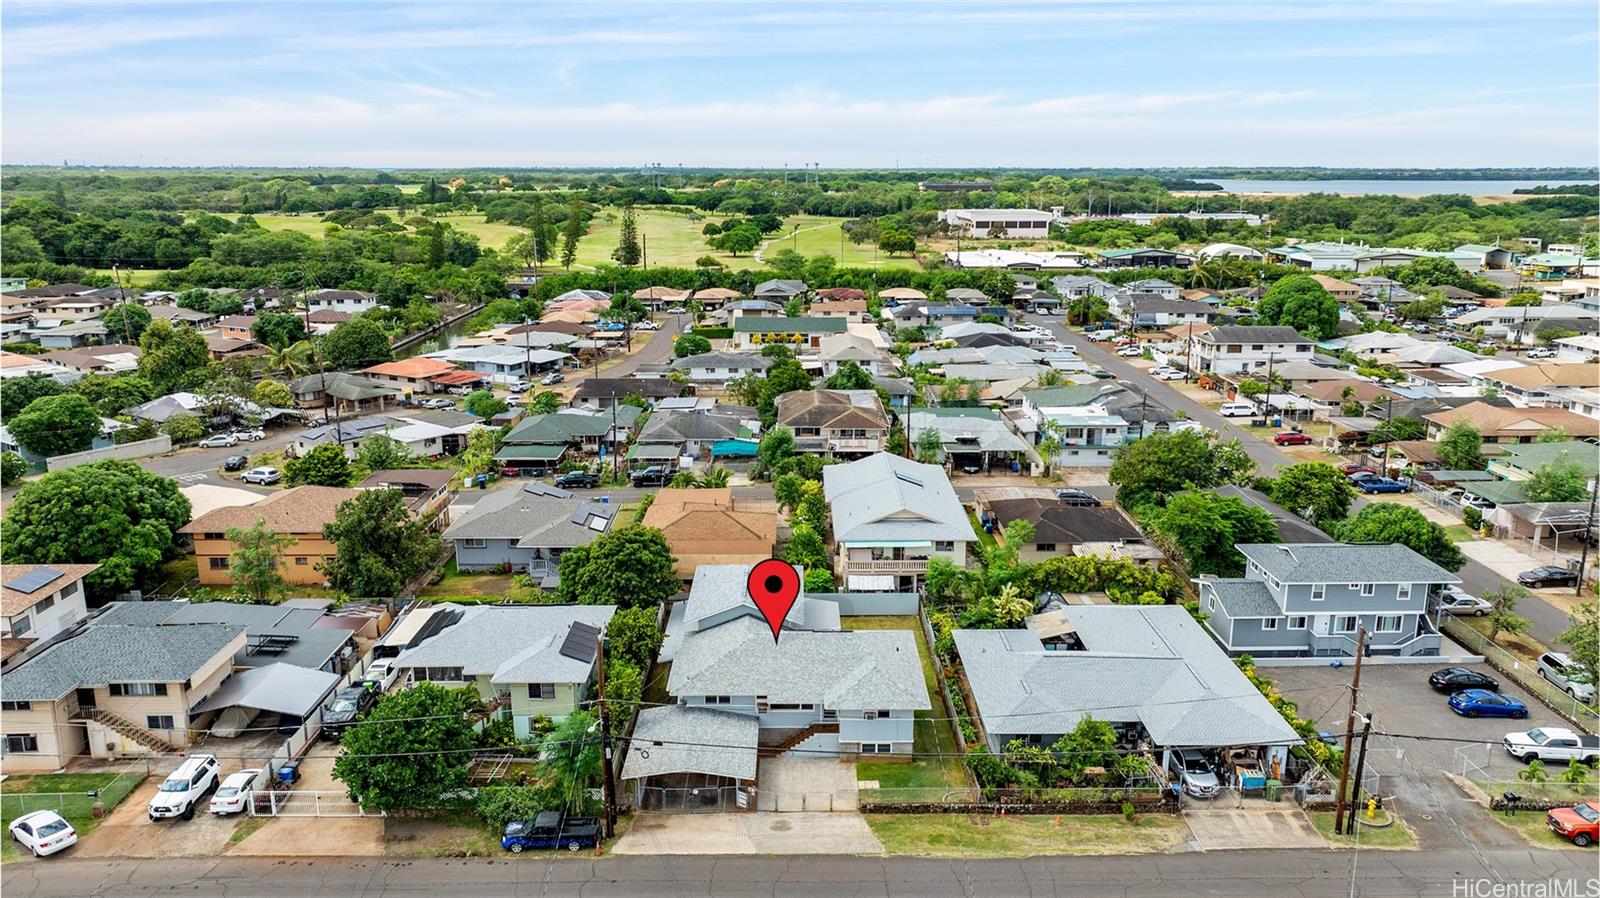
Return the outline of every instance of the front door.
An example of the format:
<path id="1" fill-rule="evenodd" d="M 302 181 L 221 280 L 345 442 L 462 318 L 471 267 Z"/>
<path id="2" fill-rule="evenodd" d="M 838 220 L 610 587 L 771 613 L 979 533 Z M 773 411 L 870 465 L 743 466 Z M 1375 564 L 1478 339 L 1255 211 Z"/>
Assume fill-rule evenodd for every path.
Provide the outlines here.
<path id="1" fill-rule="evenodd" d="M 80 709 L 92 709 L 96 707 L 96 703 L 95 690 L 91 688 L 80 688 L 76 690 L 77 699 Z"/>

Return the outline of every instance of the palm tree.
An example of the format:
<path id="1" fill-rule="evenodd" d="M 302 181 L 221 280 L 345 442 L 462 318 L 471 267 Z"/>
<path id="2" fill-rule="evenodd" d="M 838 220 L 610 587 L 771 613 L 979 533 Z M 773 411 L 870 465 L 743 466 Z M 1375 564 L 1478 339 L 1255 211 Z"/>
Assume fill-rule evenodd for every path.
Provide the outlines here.
<path id="1" fill-rule="evenodd" d="M 1104 298 L 1090 293 L 1074 298 L 1068 306 L 1068 314 L 1071 323 L 1082 325 L 1086 324 L 1091 320 L 1103 320 L 1109 316 L 1109 307 Z"/>
<path id="2" fill-rule="evenodd" d="M 291 345 L 278 349 L 269 349 L 268 364 L 271 370 L 285 372 L 291 379 L 309 373 L 315 352 L 310 340 L 301 340 Z"/>
<path id="3" fill-rule="evenodd" d="M 731 473 L 727 468 L 714 465 L 699 478 L 696 486 L 700 488 L 717 489 L 727 487 L 730 481 Z"/>
<path id="4" fill-rule="evenodd" d="M 1535 759 L 1527 762 L 1526 766 L 1518 775 L 1519 779 L 1530 784 L 1544 783 L 1549 779 L 1541 760 Z"/>
<path id="5" fill-rule="evenodd" d="M 1049 368 L 1039 374 L 1035 381 L 1040 388 L 1060 386 L 1065 383 L 1065 378 L 1061 371 L 1053 368 Z"/>

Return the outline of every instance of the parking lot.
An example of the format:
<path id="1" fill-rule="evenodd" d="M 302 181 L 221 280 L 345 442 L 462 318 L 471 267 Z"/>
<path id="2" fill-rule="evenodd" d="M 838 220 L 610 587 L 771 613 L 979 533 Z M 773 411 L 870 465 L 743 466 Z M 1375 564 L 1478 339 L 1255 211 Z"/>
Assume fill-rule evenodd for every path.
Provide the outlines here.
<path id="1" fill-rule="evenodd" d="M 1447 707 L 1447 696 L 1430 688 L 1427 678 L 1433 670 L 1453 664 L 1366 664 L 1362 671 L 1360 711 L 1373 714 L 1373 732 L 1366 766 L 1381 776 L 1379 790 L 1395 799 L 1396 809 L 1418 833 L 1424 848 L 1513 848 L 1526 845 L 1518 836 L 1493 821 L 1445 773 L 1460 773 L 1458 750 L 1497 779 L 1515 780 L 1522 767 L 1499 746 L 1503 734 L 1542 725 L 1563 726 L 1565 722 L 1509 679 L 1485 665 L 1463 665 L 1498 679 L 1502 693 L 1524 701 L 1530 712 L 1528 720 L 1459 717 Z M 1350 683 L 1352 670 L 1348 662 L 1338 669 L 1325 665 L 1262 668 L 1263 672 L 1292 698 L 1310 694 L 1315 700 L 1301 702 L 1300 713 L 1315 717 L 1320 731 L 1344 733 L 1348 699 L 1320 687 Z M 1322 713 L 1329 701 L 1335 707 Z"/>

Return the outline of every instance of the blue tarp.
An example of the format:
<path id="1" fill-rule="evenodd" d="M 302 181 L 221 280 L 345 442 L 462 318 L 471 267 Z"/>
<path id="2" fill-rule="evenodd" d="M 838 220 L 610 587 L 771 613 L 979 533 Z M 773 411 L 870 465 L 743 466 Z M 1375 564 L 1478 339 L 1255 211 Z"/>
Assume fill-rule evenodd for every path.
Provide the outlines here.
<path id="1" fill-rule="evenodd" d="M 753 440 L 727 439 L 715 442 L 712 446 L 712 454 L 713 458 L 726 457 L 754 457 L 757 453 L 757 441 Z"/>

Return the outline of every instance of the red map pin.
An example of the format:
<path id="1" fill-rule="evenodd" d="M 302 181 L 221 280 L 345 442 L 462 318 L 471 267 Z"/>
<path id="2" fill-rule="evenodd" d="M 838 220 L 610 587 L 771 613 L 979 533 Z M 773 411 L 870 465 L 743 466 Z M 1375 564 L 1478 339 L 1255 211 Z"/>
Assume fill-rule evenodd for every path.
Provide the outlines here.
<path id="1" fill-rule="evenodd" d="M 792 564 L 778 559 L 767 559 L 753 566 L 747 580 L 747 591 L 771 628 L 776 643 L 784 620 L 797 599 L 801 588 L 801 583 L 798 573 Z"/>

